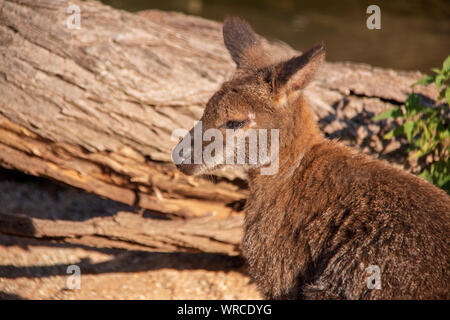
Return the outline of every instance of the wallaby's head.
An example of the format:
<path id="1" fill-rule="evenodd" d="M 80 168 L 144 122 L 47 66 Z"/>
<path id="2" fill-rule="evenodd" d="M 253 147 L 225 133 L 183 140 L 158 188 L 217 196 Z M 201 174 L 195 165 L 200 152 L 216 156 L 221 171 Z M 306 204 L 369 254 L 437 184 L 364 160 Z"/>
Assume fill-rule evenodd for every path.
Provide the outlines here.
<path id="1" fill-rule="evenodd" d="M 278 155 L 261 156 L 260 150 L 252 149 L 249 134 L 255 133 L 258 138 L 257 148 L 261 147 L 260 134 L 265 132 L 267 137 L 265 149 L 274 151 L 274 136 L 269 132 L 274 129 L 279 131 L 279 151 L 280 155 L 294 143 L 293 139 L 300 143 L 302 139 L 308 139 L 309 131 L 316 128 L 310 124 L 311 120 L 301 97 L 301 92 L 311 80 L 324 59 L 325 54 L 324 45 L 317 45 L 302 55 L 280 62 L 275 62 L 269 53 L 265 51 L 261 42 L 248 24 L 239 18 L 227 18 L 223 26 L 223 34 L 225 45 L 237 66 L 234 77 L 223 85 L 210 99 L 200 120 L 175 148 L 172 155 L 174 161 L 182 172 L 189 175 L 201 174 L 227 165 L 244 164 L 249 168 L 253 168 L 268 165 Z M 244 137 L 244 143 L 230 146 L 228 142 L 238 140 Z"/>

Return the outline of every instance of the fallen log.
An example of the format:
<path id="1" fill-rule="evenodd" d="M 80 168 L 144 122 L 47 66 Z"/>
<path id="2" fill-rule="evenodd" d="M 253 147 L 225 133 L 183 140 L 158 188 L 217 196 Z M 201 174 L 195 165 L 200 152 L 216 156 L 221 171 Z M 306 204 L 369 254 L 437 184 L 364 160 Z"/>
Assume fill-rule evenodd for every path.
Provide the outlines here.
<path id="1" fill-rule="evenodd" d="M 96 2 L 36 0 L 0 0 L 0 165 L 34 175 L 50 178 L 114 200 L 174 216 L 191 217 L 214 213 L 218 217 L 226 217 L 238 210 L 246 196 L 245 174 L 240 171 L 220 172 L 212 177 L 188 178 L 178 173 L 171 163 L 170 152 L 176 142 L 170 139 L 173 129 L 190 128 L 195 120 L 199 119 L 205 103 L 222 82 L 230 77 L 235 67 L 224 47 L 219 23 L 180 14 L 151 11 L 133 14 L 111 8 Z M 394 105 L 402 104 L 411 90 L 410 85 L 423 76 L 418 72 L 400 72 L 351 63 L 327 63 L 306 93 L 324 133 L 331 137 L 338 137 L 369 152 L 383 152 L 387 147 L 379 138 L 384 129 L 370 122 L 372 116 Z M 80 29 L 67 28 L 67 9 L 72 3 L 80 7 Z M 283 43 L 264 41 L 275 56 L 290 56 L 296 52 Z M 432 88 L 421 88 L 415 90 L 428 98 L 436 95 Z"/>
<path id="2" fill-rule="evenodd" d="M 26 215 L 11 215 L 0 213 L 0 233 L 30 238 L 47 239 L 57 239 L 58 241 L 95 246 L 132 249 L 146 251 L 171 252 L 202 252 L 238 255 L 242 231 L 242 215 L 235 215 L 226 219 L 218 219 L 212 216 L 208 216 L 186 220 L 170 221 L 144 218 L 130 212 L 119 212 L 111 217 L 93 218 L 86 221 L 66 221 L 60 220 L 54 221 L 46 219 L 32 218 Z"/>

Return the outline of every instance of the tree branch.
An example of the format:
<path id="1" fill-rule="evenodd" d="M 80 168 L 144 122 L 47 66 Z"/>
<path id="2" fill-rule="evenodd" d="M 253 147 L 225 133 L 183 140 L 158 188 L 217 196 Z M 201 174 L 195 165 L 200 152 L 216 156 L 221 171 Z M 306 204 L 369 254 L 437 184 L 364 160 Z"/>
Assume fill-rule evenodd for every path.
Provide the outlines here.
<path id="1" fill-rule="evenodd" d="M 68 242 L 77 242 L 97 246 L 99 241 L 109 240 L 108 245 L 113 247 L 128 248 L 164 252 L 180 251 L 185 252 L 200 252 L 219 253 L 231 255 L 238 255 L 242 232 L 242 215 L 234 215 L 225 219 L 218 219 L 213 216 L 174 221 L 152 219 L 144 218 L 132 213 L 124 212 L 118 212 L 115 216 L 94 218 L 86 221 L 65 221 L 59 220 L 55 221 L 30 217 L 25 215 L 11 215 L 0 213 L 0 233 L 30 238 L 47 239 L 56 239 Z"/>

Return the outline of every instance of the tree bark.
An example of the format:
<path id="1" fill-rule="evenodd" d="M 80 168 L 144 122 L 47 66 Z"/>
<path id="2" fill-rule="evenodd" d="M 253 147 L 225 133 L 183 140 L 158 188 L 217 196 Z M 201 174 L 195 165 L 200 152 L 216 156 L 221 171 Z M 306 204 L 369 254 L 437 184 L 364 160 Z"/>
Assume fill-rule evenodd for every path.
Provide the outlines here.
<path id="1" fill-rule="evenodd" d="M 242 230 L 242 215 L 236 215 L 226 219 L 217 219 L 211 216 L 178 221 L 172 221 L 149 219 L 143 218 L 133 213 L 123 212 L 118 212 L 114 217 L 99 217 L 84 221 L 66 221 L 60 220 L 54 221 L 46 219 L 32 218 L 25 215 L 9 215 L 0 213 L 0 233 L 30 238 L 47 239 L 54 239 L 71 243 L 99 246 L 104 246 L 148 251 L 169 252 L 202 252 L 238 255 Z"/>
<path id="2" fill-rule="evenodd" d="M 190 128 L 200 117 L 205 103 L 222 82 L 231 77 L 235 67 L 224 47 L 219 23 L 177 13 L 150 11 L 134 14 L 114 9 L 96 2 L 36 0 L 0 0 L 0 165 L 38 176 L 47 177 L 107 198 L 174 216 L 194 217 L 213 213 L 218 217 L 226 217 L 240 210 L 247 194 L 245 174 L 238 170 L 217 173 L 212 177 L 188 178 L 177 172 L 169 157 L 176 142 L 170 139 L 173 129 Z M 370 153 L 384 152 L 388 146 L 379 139 L 384 130 L 370 120 L 372 116 L 394 105 L 402 104 L 411 90 L 410 85 L 423 76 L 418 72 L 401 72 L 352 63 L 326 63 L 315 80 L 305 93 L 324 133 L 331 137 L 338 137 Z M 291 56 L 297 52 L 281 42 L 263 40 L 266 47 L 276 56 Z M 66 11 L 71 3 L 81 8 L 80 29 L 68 29 L 67 20 L 71 17 Z M 437 93 L 431 88 L 421 87 L 415 91 L 433 98 Z"/>

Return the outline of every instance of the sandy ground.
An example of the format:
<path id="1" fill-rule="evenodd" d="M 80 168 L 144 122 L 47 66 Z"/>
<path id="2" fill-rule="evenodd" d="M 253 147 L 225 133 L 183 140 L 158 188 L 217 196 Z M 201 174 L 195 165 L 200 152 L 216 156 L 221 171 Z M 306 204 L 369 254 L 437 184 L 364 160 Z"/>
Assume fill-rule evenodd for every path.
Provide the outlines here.
<path id="1" fill-rule="evenodd" d="M 209 254 L 157 253 L 85 246 L 52 241 L 27 239 L 0 234 L 0 298 L 5 299 L 261 299 L 254 284 L 250 282 L 244 263 L 241 258 Z M 8 214 L 25 213 L 36 217 L 52 219 L 83 220 L 95 216 L 114 214 L 118 210 L 134 210 L 121 204 L 45 180 L 32 178 L 6 171 L 0 171 L 0 210 Z M 70 289 L 74 283 L 72 273 L 67 273 L 70 265 L 77 265 L 81 271 L 80 288 Z"/>

